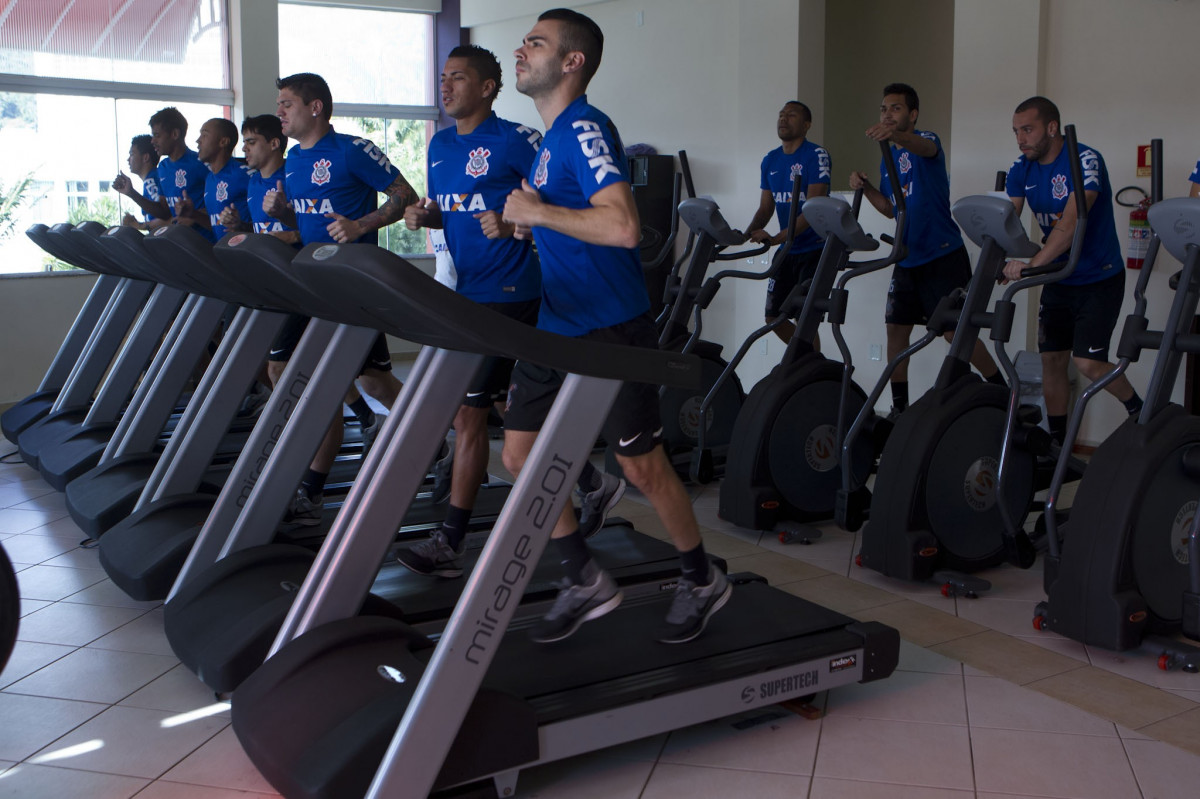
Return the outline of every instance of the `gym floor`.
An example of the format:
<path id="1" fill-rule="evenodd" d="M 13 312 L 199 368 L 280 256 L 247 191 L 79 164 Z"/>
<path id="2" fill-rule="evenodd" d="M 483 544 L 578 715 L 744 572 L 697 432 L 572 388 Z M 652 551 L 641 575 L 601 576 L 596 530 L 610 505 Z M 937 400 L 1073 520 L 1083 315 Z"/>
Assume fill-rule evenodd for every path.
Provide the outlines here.
<path id="1" fill-rule="evenodd" d="M 1195 795 L 1200 766 L 1200 675 L 1158 671 L 1155 650 L 1118 654 L 1090 648 L 1031 628 L 1032 609 L 1040 597 L 1040 566 L 1026 572 L 1005 568 L 991 572 L 994 592 L 979 600 L 943 598 L 936 586 L 905 585 L 853 566 L 854 536 L 831 529 L 813 546 L 779 545 L 772 536 L 735 528 L 716 518 L 717 488 L 692 489 L 708 550 L 727 558 L 733 571 L 755 571 L 787 590 L 863 619 L 878 619 L 899 628 L 904 639 L 899 670 L 884 682 L 840 688 L 818 697 L 825 717 L 811 721 L 776 708 L 693 727 L 529 771 L 518 782 L 518 797 L 632 799 L 658 797 L 871 797 L 939 799 L 1022 797 L 1174 797 Z M 20 638 L 11 662 L 0 677 L 0 797 L 44 797 L 225 799 L 276 795 L 243 754 L 229 724 L 229 712 L 174 657 L 164 638 L 159 604 L 132 602 L 110 583 L 64 508 L 63 499 L 26 465 L 0 464 L 0 537 L 17 567 L 23 602 Z M 630 497 L 616 510 L 646 532 L 662 534 L 656 518 L 640 498 Z"/>

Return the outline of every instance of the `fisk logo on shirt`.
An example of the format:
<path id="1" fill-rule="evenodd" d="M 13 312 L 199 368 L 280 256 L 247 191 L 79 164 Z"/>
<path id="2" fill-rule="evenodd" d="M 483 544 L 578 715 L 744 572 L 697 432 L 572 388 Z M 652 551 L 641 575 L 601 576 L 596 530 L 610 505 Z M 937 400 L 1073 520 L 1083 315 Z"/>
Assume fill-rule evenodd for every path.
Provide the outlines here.
<path id="1" fill-rule="evenodd" d="M 1061 200 L 1067 197 L 1069 193 L 1067 186 L 1067 176 L 1060 174 L 1052 177 L 1051 181 L 1052 187 L 1052 195 L 1054 199 Z"/>
<path id="2" fill-rule="evenodd" d="M 831 176 L 831 162 L 828 152 L 822 148 L 817 150 L 818 166 L 818 180 L 823 179 L 829 179 Z"/>
<path id="3" fill-rule="evenodd" d="M 546 184 L 548 179 L 548 162 L 552 156 L 548 149 L 544 149 L 539 157 L 538 165 L 534 177 L 534 183 L 535 187 L 540 188 Z"/>
<path id="4" fill-rule="evenodd" d="M 181 168 L 176 170 L 175 177 L 175 185 L 180 188 L 186 187 L 187 183 L 187 177 L 186 170 Z"/>
<path id="5" fill-rule="evenodd" d="M 228 184 L 224 181 L 220 181 L 217 185 L 215 195 L 216 199 L 220 202 L 225 202 L 228 198 Z"/>
<path id="6" fill-rule="evenodd" d="M 541 133 L 534 129 L 521 125 L 516 128 L 516 132 L 526 135 L 526 139 L 535 151 L 540 147 L 542 137 Z"/>
<path id="7" fill-rule="evenodd" d="M 620 171 L 616 166 L 608 145 L 603 136 L 600 126 L 590 120 L 578 120 L 572 123 L 572 127 L 580 131 L 577 136 L 582 152 L 587 159 L 589 167 L 595 169 L 596 183 L 602 183 L 605 174 L 612 174 L 620 176 Z"/>
<path id="8" fill-rule="evenodd" d="M 1100 159 L 1098 154 L 1094 150 L 1088 149 L 1080 154 L 1080 160 L 1084 178 L 1083 182 L 1085 190 L 1091 188 L 1099 191 L 1101 187 L 1101 176 Z"/>
<path id="9" fill-rule="evenodd" d="M 440 209 L 444 212 L 460 212 L 465 211 L 472 212 L 488 210 L 481 194 L 474 194 L 439 194 L 436 198 Z"/>
<path id="10" fill-rule="evenodd" d="M 327 184 L 331 178 L 330 168 L 332 163 L 327 159 L 320 159 L 314 163 L 311 179 L 312 184 L 321 185 Z"/>
<path id="11" fill-rule="evenodd" d="M 466 166 L 466 174 L 473 178 L 478 178 L 487 174 L 489 166 L 488 162 L 488 158 L 491 154 L 489 150 L 482 146 L 473 150 L 469 154 L 469 159 Z"/>
<path id="12" fill-rule="evenodd" d="M 387 169 L 389 173 L 393 170 L 388 157 L 369 139 L 359 138 L 354 140 L 353 144 L 361 147 L 368 157 Z"/>

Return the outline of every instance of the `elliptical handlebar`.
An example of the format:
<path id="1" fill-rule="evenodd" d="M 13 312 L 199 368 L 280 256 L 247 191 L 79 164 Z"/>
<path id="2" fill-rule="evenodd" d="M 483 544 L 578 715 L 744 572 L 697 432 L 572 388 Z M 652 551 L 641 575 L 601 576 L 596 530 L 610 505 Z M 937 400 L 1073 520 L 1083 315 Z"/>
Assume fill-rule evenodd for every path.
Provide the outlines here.
<path id="1" fill-rule="evenodd" d="M 848 281 L 895 264 L 904 259 L 907 254 L 907 248 L 904 242 L 907 223 L 907 212 L 906 203 L 900 183 L 894 154 L 889 143 L 885 141 L 879 143 L 884 162 L 888 164 L 888 176 L 894 200 L 896 225 L 893 235 L 882 234 L 879 239 L 891 245 L 891 250 L 885 257 L 859 262 L 840 276 L 836 289 L 842 290 Z M 861 204 L 863 192 L 860 188 L 855 194 L 851 208 L 857 218 Z"/>
<path id="2" fill-rule="evenodd" d="M 651 261 L 643 263 L 643 269 L 656 269 L 672 254 L 679 227 L 679 215 L 678 208 L 680 200 L 682 177 L 677 171 L 674 176 L 671 221 L 668 235 L 659 252 Z"/>

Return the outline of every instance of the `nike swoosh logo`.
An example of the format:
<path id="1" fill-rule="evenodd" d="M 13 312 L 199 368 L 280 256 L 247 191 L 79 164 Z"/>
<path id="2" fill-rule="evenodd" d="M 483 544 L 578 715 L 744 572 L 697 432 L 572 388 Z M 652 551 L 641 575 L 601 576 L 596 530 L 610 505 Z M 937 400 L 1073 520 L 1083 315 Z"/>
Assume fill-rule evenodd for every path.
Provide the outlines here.
<path id="1" fill-rule="evenodd" d="M 286 350 L 282 349 L 273 349 L 270 352 L 271 357 L 272 356 L 281 354 Z"/>
<path id="2" fill-rule="evenodd" d="M 634 436 L 628 439 L 622 438 L 619 439 L 619 447 L 625 448 L 629 446 L 636 441 L 640 437 L 641 433 L 639 433 Z"/>
<path id="3" fill-rule="evenodd" d="M 770 170 L 769 175 L 774 175 L 778 173 L 778 171 L 771 171 Z"/>
<path id="4" fill-rule="evenodd" d="M 290 178 L 293 173 L 287 173 L 286 172 L 285 177 Z"/>
<path id="5" fill-rule="evenodd" d="M 1089 353 L 1095 354 L 1103 350 L 1105 348 L 1103 347 L 1089 347 L 1088 349 Z"/>
<path id="6" fill-rule="evenodd" d="M 430 166 L 431 166 L 431 168 L 437 167 L 439 164 L 443 162 L 443 160 L 437 160 L 439 161 L 432 162 Z"/>
<path id="7" fill-rule="evenodd" d="M 481 396 L 485 393 L 483 392 L 468 392 L 466 395 L 467 398 L 473 398 Z"/>
<path id="8" fill-rule="evenodd" d="M 1026 185 L 1024 190 L 1029 191 L 1034 189 L 1037 187 L 1037 183 L 1032 185 Z"/>

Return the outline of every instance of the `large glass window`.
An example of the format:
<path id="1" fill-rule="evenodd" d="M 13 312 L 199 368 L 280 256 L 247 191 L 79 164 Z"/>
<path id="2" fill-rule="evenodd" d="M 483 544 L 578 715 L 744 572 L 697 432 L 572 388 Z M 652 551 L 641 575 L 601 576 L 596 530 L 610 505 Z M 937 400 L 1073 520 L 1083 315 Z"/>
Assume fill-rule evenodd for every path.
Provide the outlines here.
<path id="1" fill-rule="evenodd" d="M 285 2 L 279 6 L 279 43 L 281 75 L 316 71 L 329 83 L 333 101 L 333 126 L 338 132 L 362 136 L 376 143 L 420 195 L 425 196 L 426 151 L 438 115 L 433 65 L 433 17 L 429 14 Z M 426 231 L 409 231 L 401 222 L 381 231 L 380 244 L 401 255 L 428 252 Z M 329 48 L 329 41 L 354 42 L 352 47 Z"/>
<path id="2" fill-rule="evenodd" d="M 110 189 L 116 174 L 129 171 L 126 160 L 132 136 L 149 132 L 148 118 L 161 107 L 176 106 L 190 122 L 187 143 L 193 148 L 201 124 L 211 117 L 228 117 L 230 103 L 225 0 L 12 0 L 0 7 L 0 149 L 7 157 L 0 160 L 0 272 L 30 272 L 60 267 L 23 235 L 33 223 L 80 222 L 89 219 L 116 224 L 125 212 L 140 213 L 133 204 Z"/>

